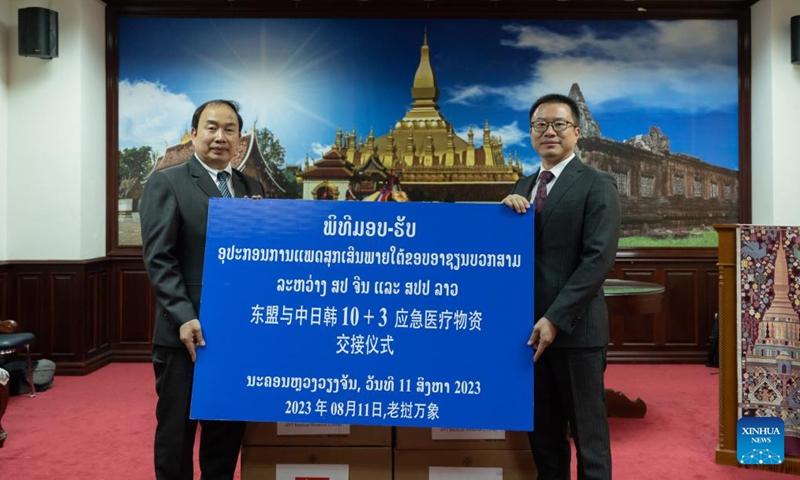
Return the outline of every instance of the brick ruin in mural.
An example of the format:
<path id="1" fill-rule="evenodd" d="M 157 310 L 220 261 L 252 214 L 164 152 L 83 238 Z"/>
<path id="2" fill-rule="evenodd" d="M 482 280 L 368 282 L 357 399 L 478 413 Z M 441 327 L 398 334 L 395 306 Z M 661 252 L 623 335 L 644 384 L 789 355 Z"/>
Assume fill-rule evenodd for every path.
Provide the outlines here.
<path id="1" fill-rule="evenodd" d="M 716 223 L 736 223 L 738 219 L 739 184 L 737 171 L 706 163 L 698 158 L 684 154 L 670 152 L 670 140 L 657 126 L 652 126 L 649 132 L 621 142 L 603 137 L 599 125 L 595 122 L 578 86 L 574 83 L 568 95 L 577 102 L 581 111 L 582 137 L 577 144 L 583 161 L 614 175 L 618 184 L 623 215 L 622 236 L 648 235 L 658 237 L 683 236 L 697 228 L 709 228 Z"/>

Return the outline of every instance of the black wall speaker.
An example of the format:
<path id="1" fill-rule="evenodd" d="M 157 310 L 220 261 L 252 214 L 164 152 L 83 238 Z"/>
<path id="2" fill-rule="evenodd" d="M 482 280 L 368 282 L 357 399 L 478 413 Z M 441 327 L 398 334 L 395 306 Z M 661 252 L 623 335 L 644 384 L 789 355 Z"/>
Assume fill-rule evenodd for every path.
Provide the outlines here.
<path id="1" fill-rule="evenodd" d="M 58 57 L 58 12 L 49 9 L 36 7 L 18 9 L 18 24 L 19 56 L 34 57 L 45 59 L 50 59 Z"/>
<path id="2" fill-rule="evenodd" d="M 800 16 L 792 16 L 791 19 L 791 27 L 790 31 L 791 41 L 791 60 L 794 65 L 800 65 Z"/>

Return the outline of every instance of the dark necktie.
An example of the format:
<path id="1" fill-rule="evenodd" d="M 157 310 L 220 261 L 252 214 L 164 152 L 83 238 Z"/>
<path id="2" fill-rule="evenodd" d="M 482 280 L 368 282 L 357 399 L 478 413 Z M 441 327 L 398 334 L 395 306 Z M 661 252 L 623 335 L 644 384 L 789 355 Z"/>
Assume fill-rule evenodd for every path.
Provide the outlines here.
<path id="1" fill-rule="evenodd" d="M 232 198 L 231 192 L 228 187 L 227 181 L 228 173 L 224 171 L 217 172 L 217 184 L 219 189 L 221 193 L 223 198 Z"/>
<path id="2" fill-rule="evenodd" d="M 539 175 L 539 182 L 537 190 L 534 199 L 534 203 L 535 213 L 539 214 L 543 207 L 545 200 L 547 196 L 547 184 L 554 179 L 554 175 L 551 171 L 542 171 Z"/>

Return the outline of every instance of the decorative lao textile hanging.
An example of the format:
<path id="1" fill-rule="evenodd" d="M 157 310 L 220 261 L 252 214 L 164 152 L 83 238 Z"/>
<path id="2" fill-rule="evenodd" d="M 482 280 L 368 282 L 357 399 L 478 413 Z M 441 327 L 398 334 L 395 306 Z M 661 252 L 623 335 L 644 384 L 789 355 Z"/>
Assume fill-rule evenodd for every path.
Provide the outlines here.
<path id="1" fill-rule="evenodd" d="M 739 280 L 741 285 L 738 290 L 739 390 L 738 395 L 739 417 L 779 417 L 785 421 L 785 455 L 800 455 L 800 227 L 786 227 L 743 225 L 738 228 Z"/>

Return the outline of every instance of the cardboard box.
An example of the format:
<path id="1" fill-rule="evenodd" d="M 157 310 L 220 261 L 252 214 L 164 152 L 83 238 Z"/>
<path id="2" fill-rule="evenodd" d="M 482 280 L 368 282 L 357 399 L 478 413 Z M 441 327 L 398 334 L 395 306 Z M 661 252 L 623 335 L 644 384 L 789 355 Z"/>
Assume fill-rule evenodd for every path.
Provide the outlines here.
<path id="1" fill-rule="evenodd" d="M 442 449 L 447 450 L 526 450 L 530 448 L 527 432 L 513 431 L 430 428 L 396 427 L 396 449 L 402 450 Z"/>
<path id="2" fill-rule="evenodd" d="M 241 480 L 294 480 L 298 478 L 328 478 L 332 480 L 392 480 L 392 449 L 388 447 L 286 447 L 264 446 L 244 446 L 242 450 L 241 469 Z"/>
<path id="3" fill-rule="evenodd" d="M 281 423 L 269 422 L 264 423 L 252 422 L 247 425 L 243 445 L 282 446 L 381 446 L 388 447 L 392 446 L 392 427 L 321 424 L 310 424 L 279 422 Z"/>
<path id="4" fill-rule="evenodd" d="M 466 480 L 528 480 L 535 479 L 537 474 L 530 450 L 461 450 L 457 451 L 439 450 L 395 450 L 395 463 L 394 480 L 438 480 L 443 478 L 454 479 L 462 478 Z"/>

